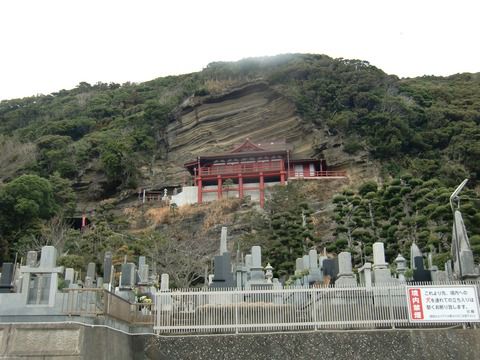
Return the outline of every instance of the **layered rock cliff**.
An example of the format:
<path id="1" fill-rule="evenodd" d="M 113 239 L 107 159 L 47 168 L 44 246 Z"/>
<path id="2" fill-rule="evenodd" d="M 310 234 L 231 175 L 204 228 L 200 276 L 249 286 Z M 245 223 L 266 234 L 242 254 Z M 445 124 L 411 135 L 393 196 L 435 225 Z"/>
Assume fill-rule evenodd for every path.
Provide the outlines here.
<path id="1" fill-rule="evenodd" d="M 189 176 L 182 166 L 186 161 L 194 159 L 199 155 L 228 151 L 248 137 L 255 142 L 276 141 L 284 141 L 292 147 L 293 156 L 324 158 L 331 169 L 347 169 L 365 178 L 373 177 L 371 173 L 364 174 L 366 170 L 363 165 L 367 159 L 366 152 L 355 156 L 350 156 L 343 151 L 343 140 L 340 135 L 329 133 L 327 129 L 323 130 L 314 127 L 299 116 L 294 103 L 275 88 L 262 81 L 257 81 L 226 89 L 221 94 L 205 96 L 191 96 L 176 110 L 175 119 L 167 126 L 163 142 L 166 149 L 166 156 L 156 161 L 150 171 L 143 169 L 146 183 L 152 188 L 180 185 Z"/>

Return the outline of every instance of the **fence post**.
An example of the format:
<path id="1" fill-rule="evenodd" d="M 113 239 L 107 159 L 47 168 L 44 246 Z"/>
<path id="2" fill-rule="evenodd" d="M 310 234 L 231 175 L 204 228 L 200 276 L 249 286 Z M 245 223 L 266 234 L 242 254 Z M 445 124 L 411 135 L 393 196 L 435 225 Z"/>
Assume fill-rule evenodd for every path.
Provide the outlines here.
<path id="1" fill-rule="evenodd" d="M 391 291 L 391 287 L 388 287 L 389 305 L 389 310 L 390 314 L 391 324 L 392 329 L 395 329 L 395 324 L 393 312 L 393 304 Z"/>
<path id="2" fill-rule="evenodd" d="M 316 309 L 317 297 L 317 289 L 314 289 L 311 293 L 313 297 L 313 307 L 312 305 L 313 312 L 314 330 L 316 331 L 318 330 L 317 321 L 317 313 Z"/>
<path id="3" fill-rule="evenodd" d="M 238 323 L 239 325 L 238 316 L 238 307 L 239 297 L 239 293 L 240 292 L 236 291 L 235 302 L 235 334 L 239 335 L 237 334 L 239 333 L 238 328 Z"/>
<path id="4" fill-rule="evenodd" d="M 105 315 L 109 315 L 110 313 L 110 299 L 109 292 L 106 290 L 104 290 L 105 295 L 106 299 L 105 314 Z"/>

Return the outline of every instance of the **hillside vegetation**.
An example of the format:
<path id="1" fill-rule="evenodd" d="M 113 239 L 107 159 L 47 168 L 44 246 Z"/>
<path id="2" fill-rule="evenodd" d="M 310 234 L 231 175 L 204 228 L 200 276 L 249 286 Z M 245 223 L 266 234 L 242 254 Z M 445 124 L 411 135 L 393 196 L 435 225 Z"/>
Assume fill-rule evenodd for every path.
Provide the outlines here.
<path id="1" fill-rule="evenodd" d="M 379 169 L 380 176 L 366 183 L 351 183 L 349 188 L 339 187 L 337 197 L 312 204 L 311 196 L 297 195 L 303 190 L 290 187 L 278 191 L 270 207 L 241 231 L 242 244 L 260 241 L 267 247 L 268 259 L 277 262 L 278 271 L 290 272 L 295 256 L 311 246 L 326 246 L 334 252 L 349 248 L 355 253 L 357 264 L 370 255 L 372 241 L 381 240 L 386 243 L 389 257 L 404 251 L 412 241 L 418 242 L 424 250 L 434 250 L 438 260 L 448 257 L 451 226 L 446 197 L 463 178 L 471 179 L 465 202 L 466 220 L 476 254 L 480 255 L 480 218 L 477 181 L 480 174 L 480 74 L 459 74 L 444 78 L 431 76 L 411 79 L 398 79 L 363 61 L 330 58 L 324 55 L 282 55 L 274 57 L 246 59 L 235 63 L 219 62 L 209 64 L 202 72 L 162 78 L 139 84 L 80 84 L 73 90 L 62 90 L 51 94 L 0 102 L 0 252 L 2 260 L 11 259 L 15 253 L 46 243 L 60 243 L 66 260 L 78 267 L 93 259 L 99 261 L 101 252 L 108 246 L 121 255 L 127 253 L 134 257 L 154 244 L 166 244 L 186 238 L 189 234 L 176 235 L 173 224 L 145 223 L 142 231 L 133 234 L 129 217 L 120 216 L 114 199 L 122 199 L 145 186 L 155 164 L 161 166 L 172 153 L 168 129 L 192 103 L 220 101 L 225 92 L 247 84 L 261 83 L 293 104 L 306 137 L 312 130 L 341 140 L 341 149 L 354 165 L 358 154 L 365 154 L 369 164 Z M 56 235 L 61 223 L 94 203 L 96 228 L 83 234 L 69 228 Z M 322 220 L 331 224 L 327 232 L 318 231 L 319 223 L 315 218 L 321 209 L 331 209 Z M 325 143 L 309 144 L 314 156 L 323 157 Z M 214 122 L 208 134 L 213 145 L 216 139 Z M 284 199 L 294 196 L 300 200 L 285 205 Z M 240 216 L 248 221 L 250 209 Z M 302 212 L 308 221 L 301 221 Z"/>

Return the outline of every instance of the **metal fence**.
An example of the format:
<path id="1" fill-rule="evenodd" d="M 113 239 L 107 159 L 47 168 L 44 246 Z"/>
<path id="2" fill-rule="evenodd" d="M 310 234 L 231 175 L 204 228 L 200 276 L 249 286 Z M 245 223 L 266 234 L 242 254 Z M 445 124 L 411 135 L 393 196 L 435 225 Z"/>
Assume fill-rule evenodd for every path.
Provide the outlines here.
<path id="1" fill-rule="evenodd" d="M 430 324 L 409 322 L 405 284 L 382 285 L 371 287 L 354 287 L 336 288 L 332 287 L 314 288 L 291 288 L 275 290 L 248 290 L 226 289 L 222 290 L 196 289 L 175 290 L 156 294 L 156 315 L 154 329 L 159 334 L 218 333 L 244 333 L 332 329 L 360 329 L 452 326 L 452 323 L 440 323 Z M 434 285 L 431 283 L 409 283 L 409 286 Z M 449 282 L 435 285 L 461 285 L 466 283 Z"/>

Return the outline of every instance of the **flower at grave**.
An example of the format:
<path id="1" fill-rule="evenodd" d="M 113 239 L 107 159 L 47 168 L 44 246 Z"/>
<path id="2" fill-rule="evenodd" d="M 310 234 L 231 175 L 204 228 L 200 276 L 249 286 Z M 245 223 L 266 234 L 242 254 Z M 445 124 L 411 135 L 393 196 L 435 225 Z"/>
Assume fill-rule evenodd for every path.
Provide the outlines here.
<path id="1" fill-rule="evenodd" d="M 151 300 L 148 296 L 144 295 L 139 298 L 140 303 L 149 304 L 153 303 L 152 302 L 152 298 Z"/>

